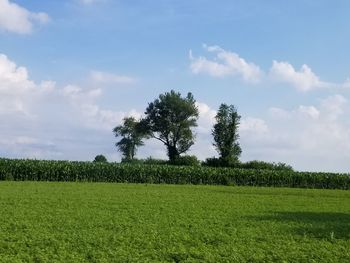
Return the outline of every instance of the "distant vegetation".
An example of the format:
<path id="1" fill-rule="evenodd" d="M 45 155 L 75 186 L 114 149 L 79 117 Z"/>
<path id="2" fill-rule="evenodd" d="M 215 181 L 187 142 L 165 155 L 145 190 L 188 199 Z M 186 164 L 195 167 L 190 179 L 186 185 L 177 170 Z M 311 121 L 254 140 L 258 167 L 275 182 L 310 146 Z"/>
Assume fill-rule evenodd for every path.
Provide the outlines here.
<path id="1" fill-rule="evenodd" d="M 26 180 L 41 181 L 77 181 L 110 182 L 152 183 L 185 184 L 243 185 L 337 189 L 350 189 L 350 174 L 300 172 L 294 171 L 292 167 L 284 163 L 272 163 L 256 160 L 242 163 L 239 159 L 242 150 L 238 142 L 239 138 L 238 130 L 241 117 L 233 105 L 221 104 L 215 117 L 216 121 L 212 128 L 213 144 L 220 157 L 213 157 L 201 162 L 195 155 L 184 155 L 194 143 L 195 136 L 191 129 L 197 126 L 198 112 L 193 95 L 189 93 L 183 98 L 179 92 L 171 91 L 163 94 L 149 104 L 145 112 L 145 117 L 139 120 L 132 117 L 123 118 L 123 123 L 113 129 L 115 136 L 121 139 L 115 144 L 123 157 L 121 163 L 109 163 L 104 155 L 97 155 L 92 162 L 58 161 L 18 160 L 0 159 L 0 180 L 11 180 L 22 181 Z M 144 145 L 144 139 L 154 138 L 162 142 L 167 150 L 168 160 L 155 159 L 151 157 L 144 159 L 136 159 L 137 148 Z"/>
<path id="2" fill-rule="evenodd" d="M 239 137 L 238 130 L 241 116 L 238 115 L 236 108 L 232 105 L 221 104 L 215 118 L 216 122 L 213 128 L 212 133 L 214 140 L 213 144 L 220 156 L 218 164 L 221 166 L 226 167 L 235 166 L 235 164 L 239 162 L 239 158 L 242 151 L 240 146 L 238 142 Z"/>
<path id="3" fill-rule="evenodd" d="M 213 137 L 213 144 L 220 157 L 207 158 L 204 162 L 199 161 L 196 156 L 181 155 L 188 151 L 195 142 L 195 135 L 191 129 L 196 127 L 199 114 L 193 95 L 189 92 L 186 97 L 181 97 L 180 93 L 172 90 L 161 95 L 149 104 L 145 112 L 145 117 L 137 120 L 133 117 L 127 117 L 123 119 L 123 123 L 112 130 L 117 138 L 122 137 L 116 144 L 117 148 L 122 154 L 122 163 L 135 164 L 166 164 L 190 166 L 227 167 L 233 168 L 252 169 L 285 170 L 293 170 L 291 166 L 283 163 L 271 163 L 260 161 L 252 161 L 244 163 L 240 162 L 239 158 L 242 152 L 239 142 L 239 136 L 238 132 L 241 117 L 238 113 L 234 105 L 221 104 L 215 117 L 215 121 L 211 133 Z M 136 158 L 137 148 L 144 145 L 144 140 L 154 138 L 165 144 L 168 157 L 168 161 L 150 158 L 145 160 Z"/>
<path id="4" fill-rule="evenodd" d="M 93 162 L 107 163 L 105 162 L 107 162 L 107 158 L 103 155 L 97 155 L 94 160 Z"/>
<path id="5" fill-rule="evenodd" d="M 129 161 L 133 160 L 136 154 L 138 147 L 144 145 L 143 139 L 146 135 L 146 132 L 143 132 L 140 128 L 140 123 L 133 117 L 125 117 L 121 125 L 114 127 L 113 131 L 116 137 L 123 137 L 120 141 L 115 144 L 118 149 L 122 154 L 124 161 Z"/>
<path id="6" fill-rule="evenodd" d="M 229 164 L 226 163 L 223 159 L 214 157 L 212 158 L 207 158 L 202 164 L 203 166 L 214 167 L 225 167 L 234 168 L 249 169 L 270 170 L 282 171 L 281 170 L 293 171 L 293 170 L 292 166 L 280 162 L 278 163 L 273 163 L 261 161 L 253 160 L 255 161 L 243 162 L 239 162 L 239 161 Z"/>

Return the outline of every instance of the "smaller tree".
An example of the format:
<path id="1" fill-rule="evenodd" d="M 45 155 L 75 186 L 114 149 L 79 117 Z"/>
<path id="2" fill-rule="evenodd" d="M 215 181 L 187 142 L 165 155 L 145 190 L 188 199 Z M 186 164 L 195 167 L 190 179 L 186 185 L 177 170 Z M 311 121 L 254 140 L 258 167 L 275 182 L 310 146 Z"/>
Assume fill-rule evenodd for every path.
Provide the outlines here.
<path id="1" fill-rule="evenodd" d="M 107 159 L 104 155 L 100 154 L 102 155 L 97 155 L 94 160 L 93 162 L 106 163 L 107 161 Z"/>
<path id="2" fill-rule="evenodd" d="M 213 128 L 212 133 L 214 140 L 213 144 L 220 156 L 222 163 L 227 166 L 231 165 L 237 162 L 239 158 L 242 151 L 240 146 L 238 142 L 239 137 L 238 130 L 240 122 L 240 117 L 237 112 L 236 108 L 232 105 L 221 104 L 215 118 L 216 119 L 216 123 Z"/>
<path id="3" fill-rule="evenodd" d="M 115 144 L 118 149 L 122 154 L 125 160 L 131 160 L 135 157 L 138 147 L 144 145 L 143 139 L 147 134 L 141 129 L 138 121 L 136 121 L 134 117 L 127 117 L 123 119 L 123 124 L 118 126 L 113 129 L 116 137 L 123 137 L 120 141 Z"/>

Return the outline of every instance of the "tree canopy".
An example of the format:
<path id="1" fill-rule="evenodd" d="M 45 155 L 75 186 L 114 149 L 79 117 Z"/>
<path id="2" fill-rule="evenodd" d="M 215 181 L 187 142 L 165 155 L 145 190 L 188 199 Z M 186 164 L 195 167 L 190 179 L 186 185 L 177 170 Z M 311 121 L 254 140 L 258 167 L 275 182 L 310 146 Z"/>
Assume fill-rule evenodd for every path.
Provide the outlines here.
<path id="1" fill-rule="evenodd" d="M 106 157 L 104 155 L 100 154 L 101 155 L 97 155 L 93 161 L 93 162 L 97 162 L 104 163 L 108 162 Z"/>
<path id="2" fill-rule="evenodd" d="M 172 91 L 159 95 L 159 97 L 149 104 L 145 112 L 145 118 L 141 121 L 143 129 L 148 132 L 150 136 L 162 142 L 167 148 L 167 153 L 170 161 L 173 161 L 180 156 L 180 154 L 185 153 L 194 143 L 195 136 L 190 128 L 196 127 L 199 113 L 192 94 L 188 93 L 186 97 L 181 97 L 180 93 L 170 90 Z"/>
<path id="3" fill-rule="evenodd" d="M 213 144 L 219 154 L 222 161 L 227 165 L 237 162 L 239 158 L 242 151 L 238 141 L 239 137 L 238 130 L 240 122 L 240 117 L 237 112 L 236 108 L 233 105 L 221 104 L 217 113 L 215 117 L 216 121 L 212 131 L 212 134 L 214 138 L 214 142 Z"/>
<path id="4" fill-rule="evenodd" d="M 147 135 L 140 129 L 139 122 L 133 117 L 127 117 L 123 119 L 123 124 L 118 126 L 113 129 L 116 137 L 123 137 L 120 141 L 115 144 L 118 149 L 122 154 L 124 159 L 131 160 L 135 157 L 138 147 L 144 145 L 143 138 Z"/>

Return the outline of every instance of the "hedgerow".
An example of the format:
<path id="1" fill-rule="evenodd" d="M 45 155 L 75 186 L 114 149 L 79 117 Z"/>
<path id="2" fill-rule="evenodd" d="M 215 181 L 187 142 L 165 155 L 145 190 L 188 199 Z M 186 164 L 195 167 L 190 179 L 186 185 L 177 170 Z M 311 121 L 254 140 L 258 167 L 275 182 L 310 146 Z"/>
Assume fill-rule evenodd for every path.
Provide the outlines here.
<path id="1" fill-rule="evenodd" d="M 27 180 L 36 181 L 78 181 L 101 182 L 140 183 L 192 184 L 236 185 L 261 186 L 288 187 L 314 188 L 329 189 L 350 189 L 350 174 L 310 172 L 300 172 L 285 170 L 247 169 L 233 168 L 216 168 L 197 166 L 150 165 L 88 162 L 66 161 L 26 160 L 0 159 L 0 180 L 8 180 L 23 181 Z"/>

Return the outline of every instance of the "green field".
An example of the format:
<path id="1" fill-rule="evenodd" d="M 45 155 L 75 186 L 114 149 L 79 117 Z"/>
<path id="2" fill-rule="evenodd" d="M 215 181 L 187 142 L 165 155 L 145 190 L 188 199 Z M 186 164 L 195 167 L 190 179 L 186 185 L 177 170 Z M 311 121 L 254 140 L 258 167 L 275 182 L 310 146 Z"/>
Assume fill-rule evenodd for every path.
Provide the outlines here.
<path id="1" fill-rule="evenodd" d="M 0 262 L 350 262 L 350 191 L 332 190 L 319 190 L 214 186 L 121 184 L 95 183 L 4 182 L 0 182 Z"/>

